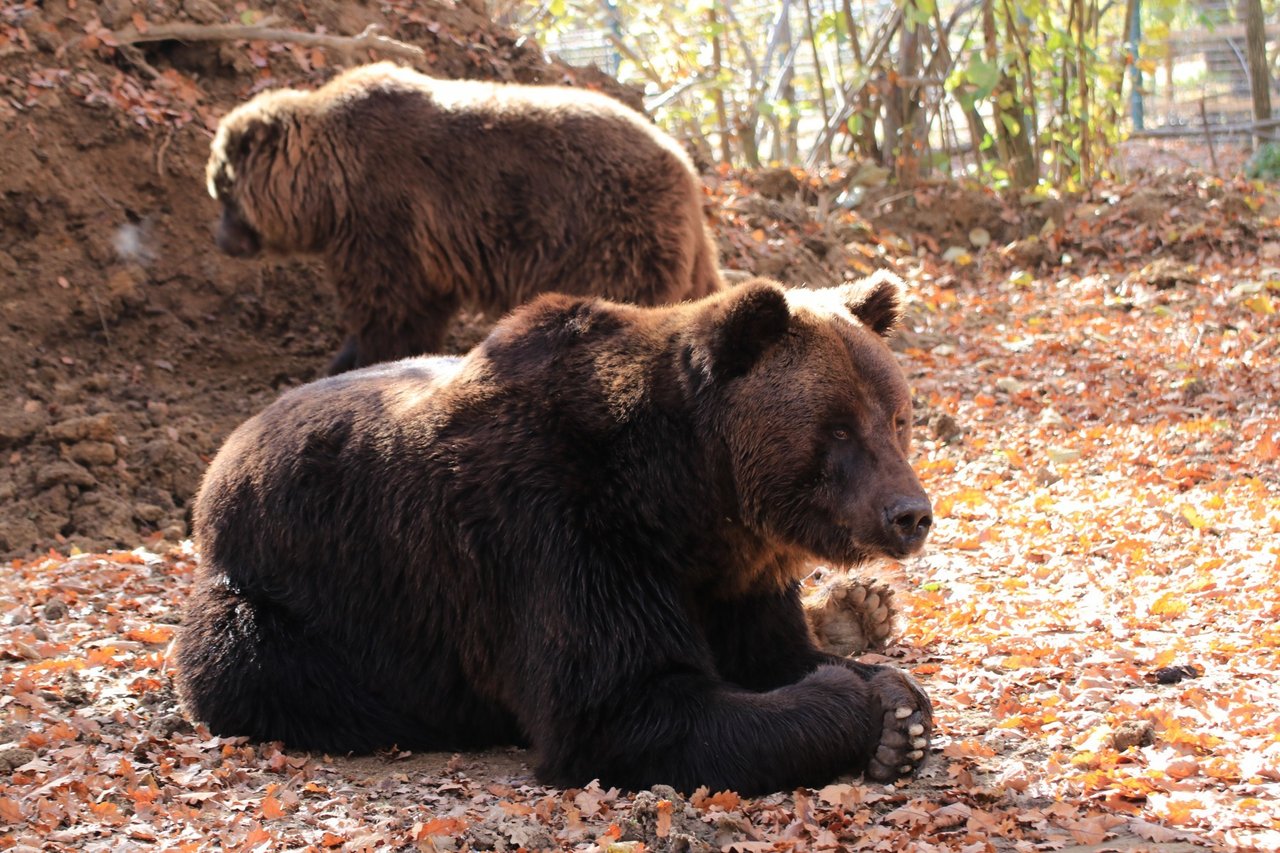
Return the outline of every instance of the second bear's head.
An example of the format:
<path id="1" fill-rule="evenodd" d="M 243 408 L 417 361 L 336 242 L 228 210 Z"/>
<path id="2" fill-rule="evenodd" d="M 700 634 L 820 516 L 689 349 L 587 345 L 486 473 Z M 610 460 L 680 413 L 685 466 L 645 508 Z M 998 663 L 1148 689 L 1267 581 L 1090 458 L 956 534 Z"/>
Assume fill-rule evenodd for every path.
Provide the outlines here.
<path id="1" fill-rule="evenodd" d="M 930 504 L 908 461 L 912 421 L 912 399 L 903 373 L 884 340 L 898 324 L 904 296 L 901 280 L 883 272 L 861 282 L 823 290 L 789 290 L 762 280 L 752 281 L 708 301 L 686 352 L 687 364 L 704 417 L 726 450 L 745 523 L 761 535 L 799 546 L 824 559 L 855 564 L 876 556 L 902 557 L 921 549 L 932 521 Z"/>
<path id="2" fill-rule="evenodd" d="M 224 116 L 217 129 L 206 168 L 207 190 L 223 207 L 216 237 L 219 248 L 233 256 L 250 257 L 265 249 L 282 252 L 321 252 L 332 237 L 334 219 L 344 188 L 345 171 L 353 164 L 342 161 L 348 152 L 334 151 L 332 145 L 317 139 L 315 93 L 283 89 L 261 93 Z"/>

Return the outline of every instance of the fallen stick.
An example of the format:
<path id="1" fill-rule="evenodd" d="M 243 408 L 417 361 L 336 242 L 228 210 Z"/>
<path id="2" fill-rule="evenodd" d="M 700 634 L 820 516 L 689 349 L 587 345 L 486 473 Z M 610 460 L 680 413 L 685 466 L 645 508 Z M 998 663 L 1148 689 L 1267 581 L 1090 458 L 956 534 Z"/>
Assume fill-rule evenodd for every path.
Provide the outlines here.
<path id="1" fill-rule="evenodd" d="M 1213 171 L 1212 174 L 1219 175 L 1218 165 L 1212 135 L 1210 132 L 1204 97 L 1202 96 L 1199 102 L 1199 107 L 1204 135 L 1208 148 Z"/>
<path id="2" fill-rule="evenodd" d="M 217 25 L 169 24 L 148 26 L 144 32 L 131 27 L 112 34 L 118 43 L 125 45 L 168 40 L 183 41 L 224 41 L 245 40 L 283 42 L 328 47 L 346 51 L 367 49 L 421 61 L 426 59 L 425 51 L 416 46 L 377 34 L 377 25 L 371 25 L 357 36 L 341 36 L 299 31 L 268 26 L 224 24 Z"/>

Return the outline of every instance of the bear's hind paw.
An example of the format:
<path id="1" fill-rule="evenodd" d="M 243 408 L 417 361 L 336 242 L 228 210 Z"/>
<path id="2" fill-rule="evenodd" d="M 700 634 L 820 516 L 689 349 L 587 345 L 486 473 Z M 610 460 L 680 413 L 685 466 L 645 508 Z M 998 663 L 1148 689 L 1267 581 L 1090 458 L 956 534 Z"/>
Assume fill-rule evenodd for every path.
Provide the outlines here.
<path id="1" fill-rule="evenodd" d="M 892 588 L 880 583 L 836 573 L 826 579 L 803 599 L 806 620 L 817 645 L 825 651 L 838 656 L 858 655 L 868 650 L 885 647 L 893 631 L 895 612 Z"/>

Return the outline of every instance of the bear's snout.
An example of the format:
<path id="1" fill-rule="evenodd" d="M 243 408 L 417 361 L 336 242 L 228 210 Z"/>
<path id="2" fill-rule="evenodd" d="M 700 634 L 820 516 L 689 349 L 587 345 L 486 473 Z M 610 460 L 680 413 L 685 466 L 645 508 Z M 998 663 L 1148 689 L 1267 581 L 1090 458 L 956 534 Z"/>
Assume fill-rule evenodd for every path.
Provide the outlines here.
<path id="1" fill-rule="evenodd" d="M 884 535 L 895 551 L 902 555 L 913 553 L 922 547 L 932 524 L 931 504 L 927 498 L 922 495 L 898 497 L 887 505 L 883 514 Z"/>
<path id="2" fill-rule="evenodd" d="M 246 223 L 228 206 L 224 208 L 216 233 L 215 242 L 220 250 L 231 257 L 244 258 L 256 257 L 261 250 L 261 239 L 255 230 Z"/>

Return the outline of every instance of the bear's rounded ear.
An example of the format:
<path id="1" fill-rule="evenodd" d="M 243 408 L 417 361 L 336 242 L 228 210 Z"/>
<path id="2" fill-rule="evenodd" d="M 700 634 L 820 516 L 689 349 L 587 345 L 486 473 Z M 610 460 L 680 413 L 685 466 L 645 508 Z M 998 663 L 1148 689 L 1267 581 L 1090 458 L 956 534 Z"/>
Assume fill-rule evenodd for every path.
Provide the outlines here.
<path id="1" fill-rule="evenodd" d="M 862 280 L 841 287 L 843 300 L 848 310 L 869 329 L 880 336 L 886 336 L 894 330 L 901 319 L 905 287 L 901 278 L 886 270 L 881 270 Z"/>
<path id="2" fill-rule="evenodd" d="M 706 346 L 710 372 L 718 379 L 729 379 L 745 374 L 768 348 L 781 339 L 787 330 L 790 314 L 785 294 L 780 285 L 765 279 L 754 279 L 733 288 L 716 300 L 709 310 Z"/>

